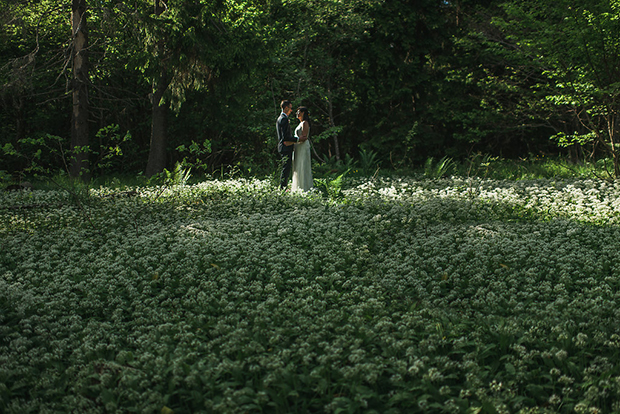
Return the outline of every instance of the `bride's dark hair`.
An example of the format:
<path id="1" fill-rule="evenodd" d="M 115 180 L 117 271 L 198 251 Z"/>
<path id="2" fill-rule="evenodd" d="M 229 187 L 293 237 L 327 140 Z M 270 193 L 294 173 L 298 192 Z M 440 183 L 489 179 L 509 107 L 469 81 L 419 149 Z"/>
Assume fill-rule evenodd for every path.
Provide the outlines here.
<path id="1" fill-rule="evenodd" d="M 310 125 L 310 120 L 309 113 L 307 107 L 303 106 L 299 107 L 298 107 L 297 111 L 303 114 L 303 121 L 307 121 Z"/>

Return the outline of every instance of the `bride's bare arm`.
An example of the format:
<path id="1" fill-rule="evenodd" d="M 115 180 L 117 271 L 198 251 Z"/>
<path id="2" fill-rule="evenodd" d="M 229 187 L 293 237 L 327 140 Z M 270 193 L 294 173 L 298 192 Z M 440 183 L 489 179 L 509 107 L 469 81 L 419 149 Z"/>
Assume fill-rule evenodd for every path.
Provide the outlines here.
<path id="1" fill-rule="evenodd" d="M 302 126 L 301 136 L 300 141 L 302 141 L 302 142 L 307 140 L 309 135 L 309 125 L 307 121 L 303 121 Z"/>

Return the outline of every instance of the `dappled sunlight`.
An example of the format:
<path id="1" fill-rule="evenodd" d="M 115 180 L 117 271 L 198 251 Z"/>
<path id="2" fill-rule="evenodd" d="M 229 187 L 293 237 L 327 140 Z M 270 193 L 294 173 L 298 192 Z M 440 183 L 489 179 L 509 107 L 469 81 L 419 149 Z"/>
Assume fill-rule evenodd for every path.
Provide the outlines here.
<path id="1" fill-rule="evenodd" d="M 350 197 L 377 196 L 390 200 L 414 204 L 419 201 L 450 200 L 479 203 L 497 204 L 523 212 L 535 217 L 548 219 L 561 218 L 596 224 L 617 224 L 620 219 L 620 184 L 599 180 L 526 180 L 516 181 L 453 177 L 452 179 L 430 180 L 397 179 L 385 178 L 378 180 L 362 180 L 358 183 L 353 183 L 344 193 Z"/>
<path id="2" fill-rule="evenodd" d="M 274 406 L 320 411 L 339 403 L 334 394 L 346 395 L 384 412 L 395 406 L 421 407 L 433 405 L 457 413 L 491 402 L 514 410 L 587 400 L 606 408 L 608 399 L 620 398 L 620 387 L 614 382 L 597 395 L 586 386 L 601 375 L 620 376 L 617 351 L 620 345 L 619 310 L 620 228 L 616 227 L 619 186 L 597 181 L 540 181 L 516 182 L 460 179 L 422 180 L 406 179 L 345 180 L 342 197 L 331 199 L 318 194 L 300 195 L 280 192 L 265 180 L 211 181 L 189 186 L 162 187 L 91 191 L 80 207 L 63 192 L 33 192 L 27 195 L 0 194 L 0 379 L 7 384 L 23 384 L 23 388 L 0 388 L 0 398 L 16 407 L 28 406 L 32 389 L 42 392 L 36 404 L 39 411 L 61 406 L 79 406 L 100 413 L 92 397 L 109 393 L 119 405 L 154 412 L 165 406 L 217 412 L 244 411 L 249 397 L 265 411 Z M 8 208 L 28 204 L 37 208 Z"/>

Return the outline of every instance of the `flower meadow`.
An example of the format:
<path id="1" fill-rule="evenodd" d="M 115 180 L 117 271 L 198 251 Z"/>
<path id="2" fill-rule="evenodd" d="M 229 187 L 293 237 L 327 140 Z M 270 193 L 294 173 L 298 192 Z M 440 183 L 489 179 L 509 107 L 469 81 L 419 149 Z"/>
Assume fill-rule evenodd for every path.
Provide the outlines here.
<path id="1" fill-rule="evenodd" d="M 68 191 L 0 192 L 0 413 L 482 413 L 620 413 L 620 183 L 591 180 L 494 181 L 478 179 L 346 178 L 339 199 L 279 192 L 269 181 L 236 179 L 173 187 L 143 187 L 125 191 L 101 187 L 79 201 Z"/>

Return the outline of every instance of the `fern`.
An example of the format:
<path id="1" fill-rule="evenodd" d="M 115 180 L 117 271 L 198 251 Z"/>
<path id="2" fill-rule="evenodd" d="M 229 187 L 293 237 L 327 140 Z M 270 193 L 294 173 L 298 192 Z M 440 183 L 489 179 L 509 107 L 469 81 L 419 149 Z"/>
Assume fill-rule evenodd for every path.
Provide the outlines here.
<path id="1" fill-rule="evenodd" d="M 348 170 L 332 180 L 327 178 L 319 179 L 318 178 L 314 179 L 314 186 L 322 193 L 325 198 L 336 199 L 341 199 L 345 197 L 342 191 L 343 177 L 350 171 Z"/>
<path id="2" fill-rule="evenodd" d="M 424 168 L 424 173 L 427 177 L 436 179 L 437 178 L 441 178 L 449 175 L 455 171 L 456 165 L 452 158 L 445 156 L 441 158 L 437 164 L 434 164 L 434 158 L 430 157 L 426 160 Z"/>

